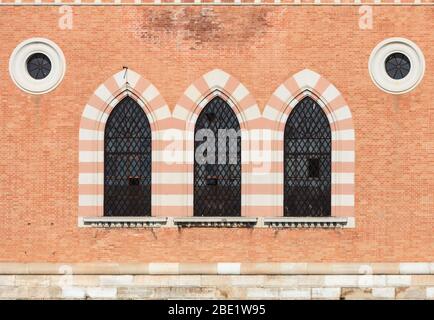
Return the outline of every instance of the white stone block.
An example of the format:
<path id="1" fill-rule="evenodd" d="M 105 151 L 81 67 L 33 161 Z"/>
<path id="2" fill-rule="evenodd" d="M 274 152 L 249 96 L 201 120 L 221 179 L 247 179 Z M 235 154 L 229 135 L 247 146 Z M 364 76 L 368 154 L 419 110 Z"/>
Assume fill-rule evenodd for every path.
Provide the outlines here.
<path id="1" fill-rule="evenodd" d="M 131 285 L 133 282 L 133 276 L 131 275 L 103 275 L 99 277 L 99 281 L 101 286 L 122 286 Z"/>
<path id="2" fill-rule="evenodd" d="M 88 119 L 96 121 L 103 123 L 105 123 L 108 117 L 109 116 L 105 113 L 94 107 L 90 105 L 86 105 L 86 106 L 83 112 L 82 116 Z"/>
<path id="3" fill-rule="evenodd" d="M 179 272 L 179 263 L 149 263 L 149 274 L 178 274 Z"/>
<path id="4" fill-rule="evenodd" d="M 82 185 L 91 184 L 103 184 L 104 180 L 103 174 L 93 173 L 79 173 L 79 184 L 84 184 Z"/>
<path id="5" fill-rule="evenodd" d="M 95 92 L 95 95 L 101 99 L 102 101 L 107 102 L 112 98 L 111 92 L 103 84 L 99 86 Z"/>
<path id="6" fill-rule="evenodd" d="M 330 122 L 342 121 L 343 120 L 349 119 L 352 117 L 351 112 L 348 106 L 343 106 L 338 109 L 334 110 L 332 114 L 330 114 L 329 118 Z"/>
<path id="7" fill-rule="evenodd" d="M 378 298 L 388 299 L 392 299 L 395 298 L 395 288 L 372 288 L 372 293 L 373 297 Z"/>
<path id="8" fill-rule="evenodd" d="M 173 117 L 177 119 L 183 120 L 187 120 L 189 116 L 190 111 L 180 105 L 176 105 L 173 112 Z"/>
<path id="9" fill-rule="evenodd" d="M 240 274 L 241 266 L 241 264 L 239 263 L 218 263 L 217 266 L 217 273 L 220 274 Z"/>
<path id="10" fill-rule="evenodd" d="M 86 288 L 86 294 L 91 298 L 97 298 L 95 299 L 104 298 L 116 298 L 117 292 L 117 288 L 106 288 L 96 287 Z"/>
<path id="11" fill-rule="evenodd" d="M 434 287 L 430 287 L 426 288 L 426 297 L 429 299 L 434 299 Z"/>
<path id="12" fill-rule="evenodd" d="M 159 108 L 154 111 L 154 115 L 157 121 L 158 120 L 162 120 L 171 117 L 171 113 L 169 108 L 165 105 L 165 106 Z"/>
<path id="13" fill-rule="evenodd" d="M 232 95 L 235 99 L 235 100 L 239 102 L 240 101 L 246 97 L 249 93 L 249 92 L 246 87 L 242 84 L 240 83 L 237 87 L 232 94 Z"/>
<path id="14" fill-rule="evenodd" d="M 324 283 L 326 287 L 357 287 L 359 284 L 359 277 L 354 275 L 328 275 L 324 276 Z"/>
<path id="15" fill-rule="evenodd" d="M 429 274 L 430 272 L 430 264 L 428 263 L 400 263 L 400 273 L 403 274 Z"/>
<path id="16" fill-rule="evenodd" d="M 104 152 L 102 151 L 80 151 L 79 154 L 79 161 L 84 163 L 85 162 L 103 162 L 104 160 Z"/>
<path id="17" fill-rule="evenodd" d="M 174 206 L 187 205 L 192 206 L 193 204 L 193 199 L 187 194 L 155 194 L 157 195 L 153 195 L 151 200 L 152 204 L 156 206 L 160 205 L 169 206 Z"/>
<path id="18" fill-rule="evenodd" d="M 150 84 L 144 91 L 142 94 L 145 100 L 149 102 L 156 98 L 158 95 L 159 97 L 159 92 L 157 88 L 154 85 Z"/>
<path id="19" fill-rule="evenodd" d="M 350 184 L 354 183 L 354 173 L 332 173 L 332 184 Z"/>
<path id="20" fill-rule="evenodd" d="M 386 277 L 386 281 L 388 286 L 410 286 L 411 284 L 411 276 L 409 275 L 387 275 Z"/>
<path id="21" fill-rule="evenodd" d="M 344 162 L 354 162 L 355 158 L 355 154 L 354 151 L 332 151 L 332 159 L 333 161 Z"/>
<path id="22" fill-rule="evenodd" d="M 310 299 L 311 297 L 311 290 L 307 288 L 305 289 L 280 289 L 279 292 L 279 296 L 280 298 L 293 299 Z"/>
<path id="23" fill-rule="evenodd" d="M 319 74 L 311 70 L 307 69 L 301 71 L 294 75 L 294 78 L 300 88 L 314 88 L 320 78 Z"/>
<path id="24" fill-rule="evenodd" d="M 226 84 L 230 77 L 227 73 L 221 70 L 217 69 L 215 69 L 204 75 L 204 79 L 207 84 L 210 88 L 215 87 L 217 87 L 224 88 Z"/>
<path id="25" fill-rule="evenodd" d="M 354 206 L 354 195 L 349 195 L 333 194 L 331 200 L 332 206 Z"/>
<path id="26" fill-rule="evenodd" d="M 15 282 L 15 276 L 13 275 L 0 275 L 0 286 L 14 286 Z M 1 291 L 1 287 L 0 289 Z"/>
<path id="27" fill-rule="evenodd" d="M 243 114 L 246 121 L 253 120 L 258 118 L 261 117 L 261 114 L 257 105 L 254 105 L 244 110 Z"/>
<path id="28" fill-rule="evenodd" d="M 270 120 L 274 121 L 282 119 L 281 118 L 281 112 L 270 106 L 266 105 L 263 112 L 263 117 Z"/>
<path id="29" fill-rule="evenodd" d="M 104 139 L 104 131 L 93 130 L 85 129 L 80 129 L 79 134 L 79 139 L 85 141 L 91 141 L 96 140 L 103 141 Z"/>
<path id="30" fill-rule="evenodd" d="M 246 294 L 247 298 L 266 299 L 275 299 L 279 297 L 279 290 L 275 288 L 248 288 Z"/>
<path id="31" fill-rule="evenodd" d="M 332 131 L 332 140 L 345 140 L 345 141 L 349 140 L 353 140 L 355 139 L 355 135 L 354 130 L 348 129 L 350 130 L 346 130 Z"/>
<path id="32" fill-rule="evenodd" d="M 86 294 L 86 290 L 84 288 L 78 287 L 66 287 L 62 288 L 62 297 L 68 299 L 81 299 L 85 298 Z"/>
<path id="33" fill-rule="evenodd" d="M 340 288 L 312 288 L 312 299 L 339 299 L 341 291 Z"/>
<path id="34" fill-rule="evenodd" d="M 336 87 L 334 85 L 330 84 L 322 94 L 322 97 L 328 102 L 330 102 L 339 96 L 340 94 Z"/>
<path id="35" fill-rule="evenodd" d="M 253 276 L 247 275 L 242 275 L 238 276 L 230 276 L 231 281 L 231 285 L 235 287 L 249 287 L 260 286 L 264 284 L 264 279 L 266 278 L 262 275 L 251 275 Z"/>
<path id="36" fill-rule="evenodd" d="M 104 202 L 103 195 L 85 195 L 81 194 L 80 196 L 79 194 L 79 206 L 102 206 Z"/>
<path id="37" fill-rule="evenodd" d="M 285 103 L 289 101 L 292 97 L 291 92 L 287 89 L 285 85 L 281 84 L 276 90 L 274 94 L 280 100 Z"/>

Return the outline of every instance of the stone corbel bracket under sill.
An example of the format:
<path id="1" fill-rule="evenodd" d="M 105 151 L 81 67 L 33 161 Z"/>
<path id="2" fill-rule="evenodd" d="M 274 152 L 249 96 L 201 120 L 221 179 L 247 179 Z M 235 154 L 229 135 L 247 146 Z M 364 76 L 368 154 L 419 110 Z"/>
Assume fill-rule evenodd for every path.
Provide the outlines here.
<path id="1" fill-rule="evenodd" d="M 355 221 L 354 217 L 79 217 L 79 227 L 110 228 L 190 228 L 194 227 L 205 228 L 270 228 L 274 229 L 291 228 L 355 228 Z"/>

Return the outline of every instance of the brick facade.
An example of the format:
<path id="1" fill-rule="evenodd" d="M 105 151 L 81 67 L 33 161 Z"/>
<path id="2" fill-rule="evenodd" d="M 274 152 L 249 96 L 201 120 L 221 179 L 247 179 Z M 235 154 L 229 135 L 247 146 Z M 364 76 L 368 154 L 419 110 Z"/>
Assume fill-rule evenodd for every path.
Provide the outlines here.
<path id="1" fill-rule="evenodd" d="M 434 97 L 433 54 L 434 6 L 374 6 L 374 29 L 359 29 L 359 6 L 250 6 L 236 7 L 214 6 L 98 6 L 72 6 L 73 24 L 72 30 L 59 28 L 59 7 L 1 6 L 0 13 L 2 47 L 0 51 L 0 123 L 2 130 L 0 137 L 0 210 L 2 215 L 0 262 L 198 262 L 434 262 L 433 212 L 434 166 L 433 102 Z M 83 208 L 79 206 L 79 196 L 101 194 L 97 184 L 86 185 L 79 182 L 80 173 L 100 172 L 102 168 L 81 160 L 80 152 L 98 149 L 98 141 L 83 139 L 80 130 L 96 125 L 85 116 L 98 112 L 88 106 L 107 108 L 97 89 L 103 82 L 114 99 L 127 91 L 141 99 L 153 126 L 160 128 L 192 129 L 187 124 L 196 107 L 193 103 L 207 98 L 223 78 L 230 89 L 220 86 L 220 91 L 230 95 L 250 127 L 269 128 L 278 122 L 269 118 L 284 111 L 284 100 L 279 107 L 279 87 L 302 70 L 311 70 L 317 82 L 310 84 L 327 103 L 328 80 L 336 89 L 337 107 L 347 107 L 341 114 L 350 114 L 351 123 L 343 123 L 345 130 L 354 128 L 354 138 L 339 143 L 338 150 L 355 151 L 355 162 L 349 161 L 339 169 L 354 175 L 354 182 L 344 183 L 333 192 L 344 196 L 351 203 L 334 209 L 333 216 L 355 216 L 356 227 L 348 229 L 291 229 L 205 228 L 115 229 L 78 228 L 78 216 L 99 216 L 102 210 L 94 208 L 93 198 L 82 197 Z M 411 92 L 401 95 L 393 95 L 380 91 L 370 79 L 367 62 L 372 49 L 383 39 L 396 36 L 408 38 L 417 43 L 425 55 L 426 69 L 422 82 Z M 10 79 L 8 67 L 9 56 L 21 41 L 36 36 L 51 39 L 63 50 L 67 65 L 64 79 L 54 91 L 41 95 L 32 95 L 19 90 Z M 155 204 L 155 216 L 191 216 L 191 183 L 166 185 L 159 182 L 152 196 L 185 195 L 178 206 L 168 203 L 168 197 Z M 255 203 L 258 195 L 276 196 L 282 189 L 276 181 L 269 187 L 254 182 L 246 195 L 254 195 L 242 210 L 244 216 L 282 216 L 280 205 L 262 208 Z M 156 172 L 190 173 L 192 165 L 181 163 L 169 167 L 157 166 Z M 128 65 L 131 87 L 122 82 L 123 67 Z M 218 74 L 213 83 L 208 85 L 206 75 Z M 288 90 L 294 97 L 303 92 Z M 247 164 L 242 170 L 252 170 Z"/>

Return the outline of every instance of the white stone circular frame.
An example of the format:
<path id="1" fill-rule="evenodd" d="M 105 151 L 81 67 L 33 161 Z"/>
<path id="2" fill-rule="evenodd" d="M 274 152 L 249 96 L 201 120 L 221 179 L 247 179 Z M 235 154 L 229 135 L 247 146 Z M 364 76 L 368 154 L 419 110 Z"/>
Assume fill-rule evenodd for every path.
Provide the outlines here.
<path id="1" fill-rule="evenodd" d="M 425 60 L 422 52 L 416 44 L 408 39 L 395 37 L 386 39 L 379 43 L 373 50 L 370 56 L 369 63 L 369 70 L 371 78 L 376 86 L 387 93 L 396 94 L 402 94 L 410 91 L 416 87 L 422 79 L 425 71 Z M 403 79 L 396 80 L 390 77 L 386 72 L 385 63 L 386 58 L 393 53 L 402 53 L 409 58 L 411 65 L 409 73 Z"/>
<path id="2" fill-rule="evenodd" d="M 43 38 L 31 38 L 22 42 L 16 47 L 11 56 L 9 62 L 9 71 L 12 79 L 17 86 L 24 91 L 33 94 L 41 94 L 49 92 L 55 89 L 59 85 L 63 78 L 66 70 L 66 65 L 64 56 L 62 51 L 53 41 Z M 33 79 L 27 70 L 27 60 L 31 55 L 37 53 L 41 53 L 47 56 L 51 62 L 51 70 L 47 77 L 40 79 Z"/>

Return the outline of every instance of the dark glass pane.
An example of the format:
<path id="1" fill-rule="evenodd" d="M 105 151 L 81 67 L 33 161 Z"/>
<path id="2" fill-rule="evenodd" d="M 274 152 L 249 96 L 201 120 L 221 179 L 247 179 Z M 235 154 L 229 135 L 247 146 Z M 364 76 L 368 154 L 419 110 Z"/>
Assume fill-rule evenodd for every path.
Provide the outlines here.
<path id="1" fill-rule="evenodd" d="M 398 80 L 402 79 L 407 76 L 410 71 L 411 67 L 411 64 L 409 58 L 405 55 L 401 53 L 393 53 L 386 58 L 385 62 L 385 66 L 387 74 L 393 79 Z"/>
<path id="2" fill-rule="evenodd" d="M 44 54 L 40 53 L 34 53 L 28 58 L 26 64 L 27 70 L 31 77 L 38 80 L 43 79 L 48 76 L 51 70 L 51 62 L 49 58 Z"/>
<path id="3" fill-rule="evenodd" d="M 146 115 L 140 105 L 130 97 L 125 97 L 111 112 L 106 125 L 105 130 L 104 173 L 104 216 L 151 216 L 151 129 Z"/>
<path id="4" fill-rule="evenodd" d="M 295 106 L 290 115 L 285 126 L 284 139 L 284 216 L 331 216 L 331 132 L 329 123 L 326 115 L 319 105 L 310 97 L 306 97 Z"/>
<path id="5" fill-rule="evenodd" d="M 308 159 L 308 177 L 311 178 L 319 178 L 320 172 L 320 162 L 318 158 L 310 158 L 312 159 Z"/>
<path id="6" fill-rule="evenodd" d="M 226 101 L 219 97 L 216 97 L 208 103 L 199 115 L 195 128 L 195 135 L 201 129 L 208 129 L 214 132 L 216 152 L 215 163 L 199 163 L 195 158 L 194 167 L 194 216 L 241 216 L 241 138 L 229 139 L 230 138 L 218 140 L 218 129 L 234 129 L 237 133 L 240 128 L 237 117 Z M 231 148 L 236 152 L 234 164 L 230 162 L 231 158 L 230 152 Z M 220 154 L 217 152 L 222 149 L 226 145 L 226 153 Z M 200 144 L 204 141 L 195 141 L 195 151 Z M 227 160 L 223 163 L 219 163 L 225 158 Z"/>

